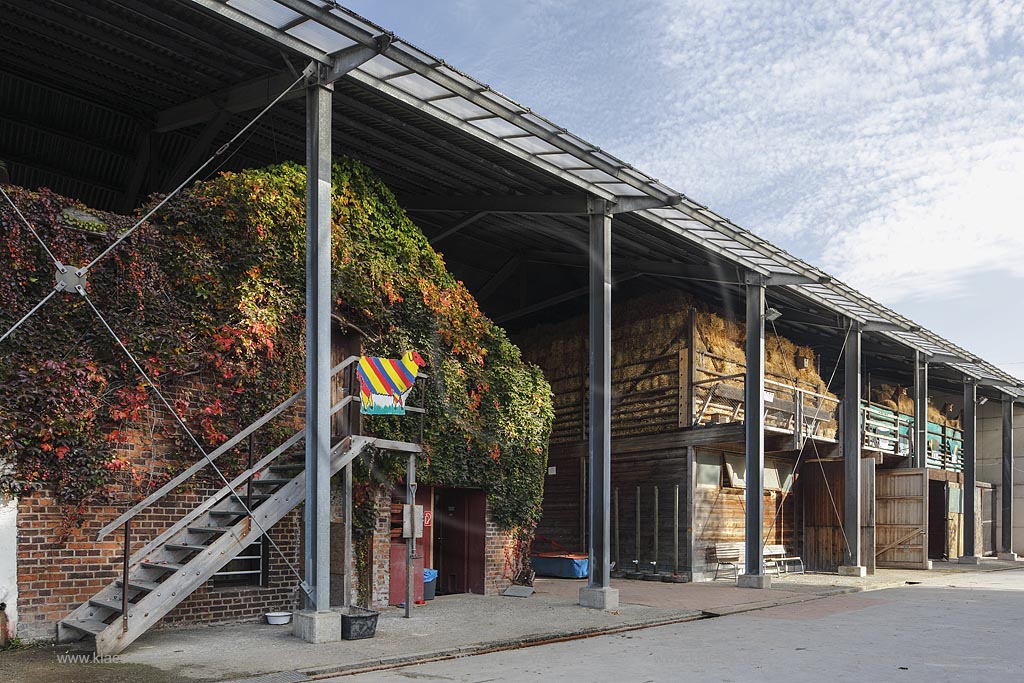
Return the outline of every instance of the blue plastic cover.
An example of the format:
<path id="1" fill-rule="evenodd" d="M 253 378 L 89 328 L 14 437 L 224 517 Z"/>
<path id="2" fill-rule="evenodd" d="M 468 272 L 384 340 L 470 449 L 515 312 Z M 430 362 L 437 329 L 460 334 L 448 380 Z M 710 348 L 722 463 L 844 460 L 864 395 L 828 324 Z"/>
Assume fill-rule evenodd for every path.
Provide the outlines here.
<path id="1" fill-rule="evenodd" d="M 424 574 L 424 583 L 428 583 L 437 579 L 438 575 L 438 570 L 431 568 L 424 568 L 423 572 Z"/>
<path id="2" fill-rule="evenodd" d="M 588 559 L 578 559 L 571 557 L 554 557 L 532 556 L 530 560 L 532 566 L 537 575 L 564 578 L 584 578 L 588 576 Z"/>

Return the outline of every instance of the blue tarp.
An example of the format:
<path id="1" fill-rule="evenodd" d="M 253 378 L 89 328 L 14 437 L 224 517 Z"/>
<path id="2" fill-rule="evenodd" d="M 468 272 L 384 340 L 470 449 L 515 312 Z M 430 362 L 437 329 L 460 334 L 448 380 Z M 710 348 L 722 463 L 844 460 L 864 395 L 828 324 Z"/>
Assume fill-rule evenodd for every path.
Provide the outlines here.
<path id="1" fill-rule="evenodd" d="M 584 578 L 588 576 L 588 559 L 575 559 L 570 557 L 532 556 L 530 561 L 536 575 L 563 578 Z"/>
<path id="2" fill-rule="evenodd" d="M 423 572 L 424 574 L 424 583 L 428 583 L 437 579 L 438 575 L 438 570 L 431 568 L 424 568 Z"/>

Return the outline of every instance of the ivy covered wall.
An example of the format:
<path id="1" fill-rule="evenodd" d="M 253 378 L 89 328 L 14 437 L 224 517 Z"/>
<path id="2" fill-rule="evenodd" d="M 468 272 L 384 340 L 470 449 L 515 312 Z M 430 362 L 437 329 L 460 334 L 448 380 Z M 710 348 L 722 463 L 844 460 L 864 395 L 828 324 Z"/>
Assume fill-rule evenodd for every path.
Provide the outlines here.
<path id="1" fill-rule="evenodd" d="M 88 294 L 173 402 L 174 407 L 209 451 L 299 388 L 304 383 L 305 171 L 300 165 L 286 165 L 222 175 L 180 194 L 89 274 Z M 448 273 L 443 261 L 399 207 L 390 191 L 365 167 L 345 159 L 334 166 L 332 292 L 337 317 L 363 331 L 365 352 L 389 357 L 417 349 L 428 363 L 428 415 L 419 480 L 428 484 L 480 488 L 488 492 L 493 520 L 504 528 L 531 527 L 539 516 L 552 412 L 550 389 L 539 369 L 524 362 L 503 331 L 484 316 L 465 287 Z M 21 494 L 38 486 L 52 490 L 69 512 L 69 524 L 90 505 L 127 492 L 137 498 L 163 482 L 118 447 L 156 401 L 78 294 L 61 293 L 0 348 L 0 494 Z M 64 264 L 80 265 L 92 258 L 133 222 L 131 218 L 93 211 L 47 191 L 32 192 L 12 187 L 8 192 Z M 0 208 L 0 326 L 5 330 L 53 287 L 53 266 L 8 205 Z M 373 469 L 378 478 L 397 480 L 402 460 L 377 453 Z M 183 466 L 201 457 L 178 430 L 174 435 Z M 374 428 L 383 435 L 403 436 L 399 424 L 374 418 Z"/>

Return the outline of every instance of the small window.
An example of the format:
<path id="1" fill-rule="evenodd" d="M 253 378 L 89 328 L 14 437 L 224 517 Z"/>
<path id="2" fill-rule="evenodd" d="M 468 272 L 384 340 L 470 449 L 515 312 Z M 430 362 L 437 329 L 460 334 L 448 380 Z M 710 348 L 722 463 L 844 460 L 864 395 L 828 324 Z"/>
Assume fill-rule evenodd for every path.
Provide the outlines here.
<path id="1" fill-rule="evenodd" d="M 697 485 L 713 486 L 721 486 L 722 466 L 722 458 L 718 453 L 698 452 L 696 455 L 696 481 Z"/>
<path id="2" fill-rule="evenodd" d="M 729 480 L 727 485 L 736 488 L 746 488 L 746 465 L 745 456 L 729 454 L 725 456 L 726 468 Z"/>

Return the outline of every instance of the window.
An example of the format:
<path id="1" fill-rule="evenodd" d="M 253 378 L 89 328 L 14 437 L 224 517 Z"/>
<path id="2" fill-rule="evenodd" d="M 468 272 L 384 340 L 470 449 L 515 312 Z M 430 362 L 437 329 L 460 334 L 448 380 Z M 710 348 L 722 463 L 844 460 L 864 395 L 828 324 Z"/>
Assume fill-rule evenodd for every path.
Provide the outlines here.
<path id="1" fill-rule="evenodd" d="M 267 585 L 269 577 L 269 543 L 264 543 L 261 536 L 215 574 L 212 579 L 212 583 L 215 588 L 242 587 L 259 587 Z"/>
<path id="2" fill-rule="evenodd" d="M 697 485 L 715 486 L 721 486 L 722 466 L 722 460 L 720 455 L 716 453 L 698 452 L 696 455 L 696 481 Z"/>

